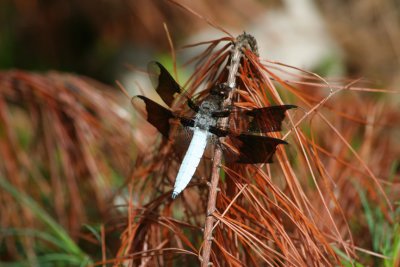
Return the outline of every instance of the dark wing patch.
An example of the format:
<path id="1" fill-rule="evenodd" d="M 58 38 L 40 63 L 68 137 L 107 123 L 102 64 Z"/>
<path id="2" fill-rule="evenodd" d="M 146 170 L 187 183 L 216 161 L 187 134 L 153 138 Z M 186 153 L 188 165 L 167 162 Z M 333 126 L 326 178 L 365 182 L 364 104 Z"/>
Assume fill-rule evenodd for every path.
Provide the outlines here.
<path id="1" fill-rule="evenodd" d="M 176 94 L 181 94 L 181 89 L 179 85 L 165 68 L 163 65 L 158 62 L 153 61 L 148 64 L 148 71 L 150 79 L 154 87 L 161 98 L 170 108 L 175 100 Z"/>
<path id="2" fill-rule="evenodd" d="M 233 109 L 229 118 L 229 127 L 230 131 L 238 134 L 244 132 L 253 132 L 260 133 L 277 132 L 282 130 L 282 123 L 285 118 L 285 112 L 290 109 L 298 107 L 294 105 L 280 105 L 278 106 L 274 106 L 259 108 L 248 110 L 237 108 Z M 216 112 L 215 117 L 226 115 L 227 110 L 220 112 Z"/>
<path id="3" fill-rule="evenodd" d="M 227 146 L 224 147 L 224 154 L 227 161 L 229 161 L 246 164 L 269 163 L 273 163 L 273 156 L 275 153 L 278 145 L 283 144 L 288 144 L 283 140 L 266 136 L 241 134 L 236 136 L 229 136 L 227 139 L 228 144 L 233 146 L 238 151 L 234 151 Z"/>
<path id="4" fill-rule="evenodd" d="M 252 118 L 251 119 L 249 125 L 249 130 L 252 131 L 264 133 L 269 132 L 277 132 L 282 130 L 282 122 L 285 118 L 285 113 L 288 109 L 297 108 L 297 106 L 293 105 L 280 105 L 278 106 L 272 106 L 268 107 L 260 108 L 244 111 L 244 114 Z"/>
<path id="5" fill-rule="evenodd" d="M 168 138 L 169 137 L 170 127 L 170 119 L 175 118 L 174 114 L 168 109 L 162 106 L 146 97 L 140 95 L 135 97 L 139 98 L 144 101 L 146 106 L 145 108 L 147 113 L 147 117 L 146 120 L 154 126 L 163 136 Z"/>
<path id="6" fill-rule="evenodd" d="M 186 127 L 194 127 L 195 123 L 196 122 L 192 119 L 184 117 L 179 117 L 180 121 L 181 124 Z"/>

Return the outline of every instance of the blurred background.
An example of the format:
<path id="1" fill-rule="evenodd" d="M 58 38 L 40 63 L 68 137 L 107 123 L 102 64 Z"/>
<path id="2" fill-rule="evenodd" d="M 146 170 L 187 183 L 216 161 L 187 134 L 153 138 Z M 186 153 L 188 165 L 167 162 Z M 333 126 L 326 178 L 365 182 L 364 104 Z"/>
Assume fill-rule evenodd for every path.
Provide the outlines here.
<path id="1" fill-rule="evenodd" d="M 83 74 L 104 82 L 111 84 L 126 73 L 125 64 L 142 65 L 153 59 L 170 54 L 163 22 L 167 23 L 176 48 L 188 43 L 208 39 L 223 34 L 211 28 L 203 21 L 167 1 L 157 0 L 105 1 L 80 1 L 2 0 L 0 4 L 0 69 L 15 68 L 40 71 L 52 69 Z M 185 4 L 224 28 L 234 35 L 246 31 L 254 35 L 259 42 L 262 57 L 272 60 L 276 60 L 312 71 L 325 72 L 334 75 L 357 77 L 367 77 L 379 86 L 392 87 L 399 83 L 400 41 L 400 5 L 398 0 L 331 1 L 305 0 L 253 0 L 244 2 L 239 0 L 221 1 L 183 1 L 177 2 Z"/>

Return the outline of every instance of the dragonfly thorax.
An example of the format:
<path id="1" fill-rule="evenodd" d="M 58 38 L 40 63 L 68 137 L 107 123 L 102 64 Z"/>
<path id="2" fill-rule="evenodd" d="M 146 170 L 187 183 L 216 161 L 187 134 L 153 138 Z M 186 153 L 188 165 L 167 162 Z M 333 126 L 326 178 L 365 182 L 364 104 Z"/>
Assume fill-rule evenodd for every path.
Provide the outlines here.
<path id="1" fill-rule="evenodd" d="M 195 127 L 197 127 L 204 130 L 208 130 L 211 126 L 216 126 L 217 122 L 217 118 L 216 118 L 212 116 L 213 112 L 214 112 L 220 109 L 221 101 L 218 97 L 214 96 L 210 96 L 200 104 L 199 110 L 195 117 Z"/>

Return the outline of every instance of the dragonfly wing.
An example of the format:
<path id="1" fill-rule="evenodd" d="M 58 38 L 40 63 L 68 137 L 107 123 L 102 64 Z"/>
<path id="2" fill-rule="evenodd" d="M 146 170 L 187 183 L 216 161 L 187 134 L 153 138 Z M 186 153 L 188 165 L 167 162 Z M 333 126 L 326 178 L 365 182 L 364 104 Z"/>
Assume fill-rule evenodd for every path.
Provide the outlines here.
<path id="1" fill-rule="evenodd" d="M 175 118 L 174 114 L 168 109 L 153 101 L 146 97 L 140 95 L 133 98 L 132 102 L 134 102 L 136 98 L 140 98 L 145 104 L 145 111 L 146 111 L 144 115 L 147 121 L 155 127 L 164 137 L 169 138 L 170 126 L 170 119 Z"/>
<path id="2" fill-rule="evenodd" d="M 290 109 L 298 107 L 294 105 L 280 105 L 278 106 L 274 106 L 259 108 L 252 109 L 248 110 L 242 109 L 236 109 L 232 111 L 229 120 L 229 127 L 231 131 L 236 133 L 249 132 L 265 133 L 272 132 L 277 132 L 282 130 L 282 123 L 285 118 L 285 112 Z"/>
<path id="3" fill-rule="evenodd" d="M 267 163 L 273 163 L 273 157 L 276 151 L 278 145 L 285 144 L 288 143 L 283 140 L 266 136 L 255 135 L 247 134 L 242 134 L 235 136 L 228 136 L 226 139 L 226 144 L 223 149 L 226 160 L 232 162 L 248 164 Z"/>
<path id="4" fill-rule="evenodd" d="M 154 87 L 161 98 L 168 106 L 168 107 L 172 107 L 176 97 L 181 93 L 181 89 L 179 85 L 165 68 L 162 64 L 158 62 L 153 61 L 148 64 L 148 71 L 150 79 Z"/>

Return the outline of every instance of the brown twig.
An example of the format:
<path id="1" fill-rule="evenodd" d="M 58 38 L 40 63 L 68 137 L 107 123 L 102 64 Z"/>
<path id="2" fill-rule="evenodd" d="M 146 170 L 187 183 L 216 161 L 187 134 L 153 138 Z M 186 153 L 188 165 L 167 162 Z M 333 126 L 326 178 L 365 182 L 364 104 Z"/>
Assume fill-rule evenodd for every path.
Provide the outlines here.
<path id="1" fill-rule="evenodd" d="M 217 145 L 215 152 L 212 169 L 211 177 L 210 190 L 207 207 L 207 214 L 204 231 L 204 246 L 202 254 L 202 267 L 210 266 L 210 258 L 212 243 L 212 236 L 215 220 L 213 214 L 216 208 L 216 204 L 217 192 L 222 154 L 221 148 Z M 231 90 L 227 98 L 224 100 L 223 107 L 224 108 L 232 104 L 232 100 L 235 86 L 236 86 L 236 78 L 240 64 L 241 58 L 243 54 L 242 48 L 247 47 L 255 53 L 257 53 L 257 48 L 255 39 L 250 35 L 243 33 L 237 37 L 234 46 L 232 53 L 227 83 Z M 221 125 L 223 128 L 227 126 L 228 118 L 221 119 Z"/>

